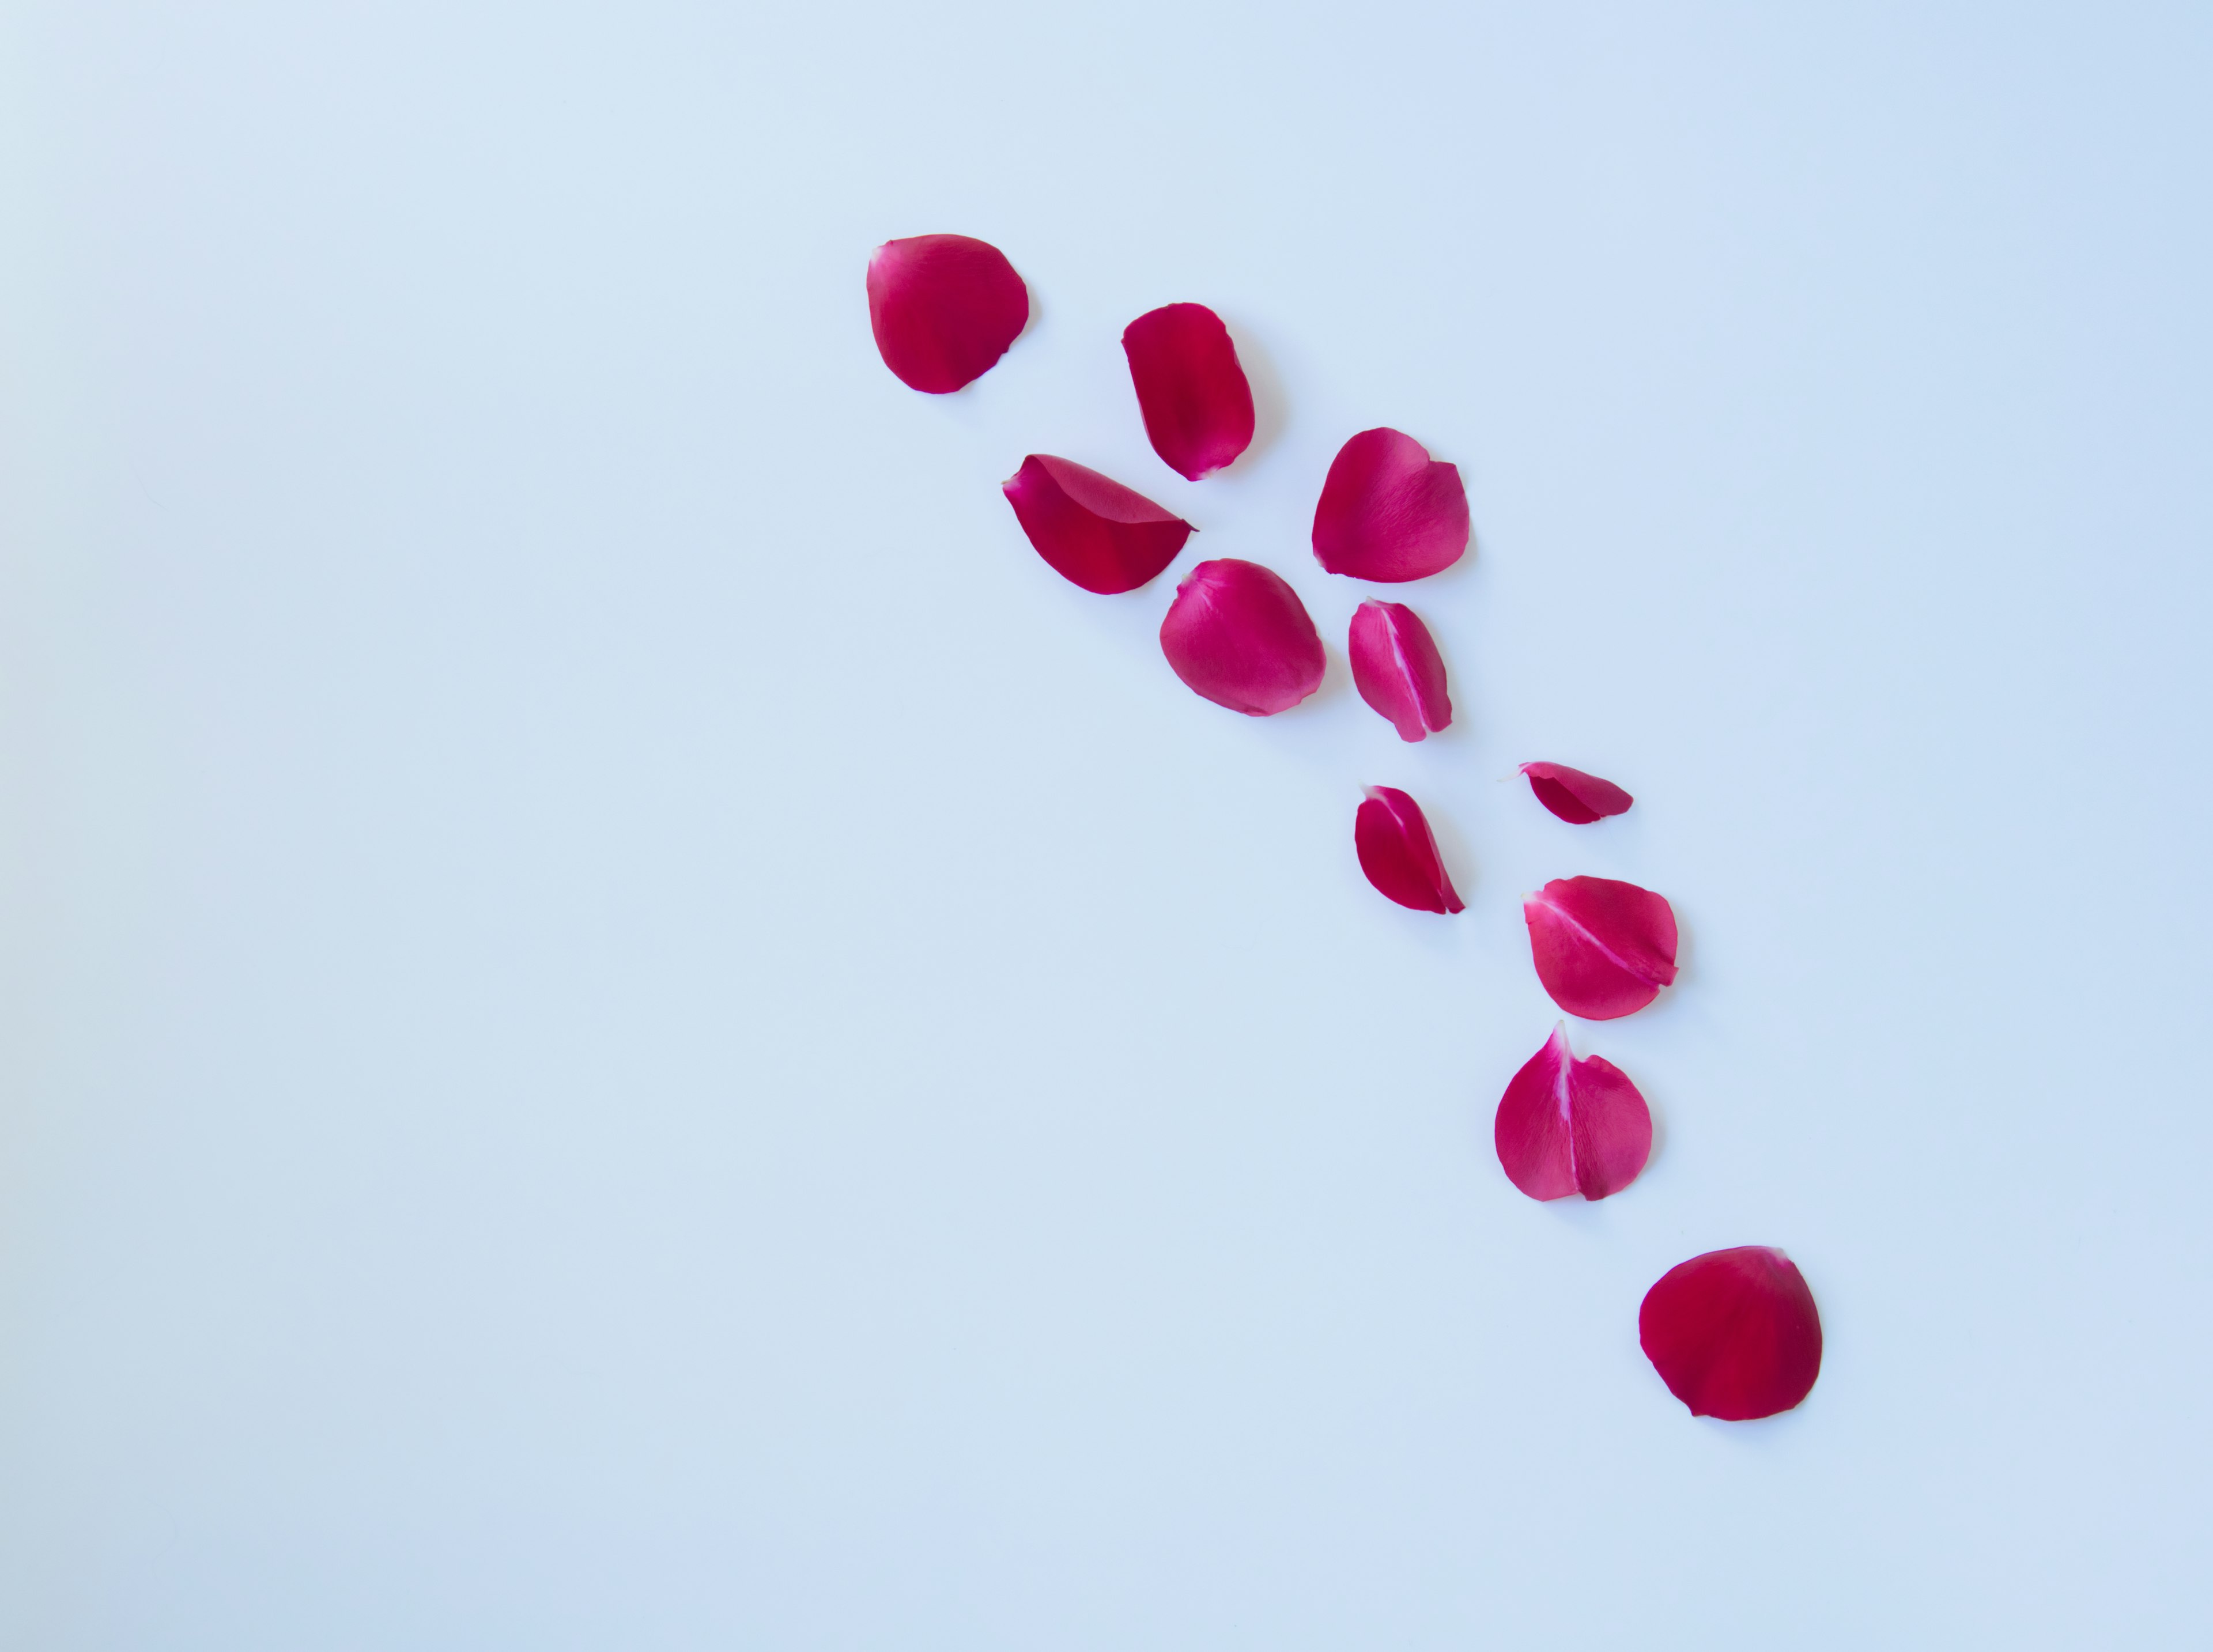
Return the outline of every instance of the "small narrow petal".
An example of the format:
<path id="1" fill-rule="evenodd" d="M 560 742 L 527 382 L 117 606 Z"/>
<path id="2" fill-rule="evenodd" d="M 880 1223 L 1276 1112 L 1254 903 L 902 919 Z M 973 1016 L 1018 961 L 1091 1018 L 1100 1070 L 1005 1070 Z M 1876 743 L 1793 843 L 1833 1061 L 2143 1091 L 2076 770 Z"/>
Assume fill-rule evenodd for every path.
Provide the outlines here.
<path id="1" fill-rule="evenodd" d="M 1129 325 L 1122 339 L 1148 436 L 1159 456 L 1180 475 L 1196 482 L 1228 466 L 1243 453 L 1254 436 L 1255 417 L 1252 392 L 1226 327 L 1214 311 L 1197 303 L 1176 303 L 1149 312 Z"/>
<path id="2" fill-rule="evenodd" d="M 1652 1129 L 1649 1108 L 1637 1088 L 1620 1070 L 1600 1058 L 1574 1058 L 1564 1022 L 1509 1081 L 1495 1116 L 1495 1145 L 1502 1165 L 1513 1185 L 1533 1199 L 1552 1200 L 1575 1192 L 1594 1202 L 1628 1186 L 1643 1168 L 1650 1152 Z"/>
<path id="3" fill-rule="evenodd" d="M 1453 915 L 1465 910 L 1443 866 L 1426 818 L 1415 801 L 1405 792 L 1387 787 L 1369 787 L 1356 815 L 1356 850 L 1362 869 L 1374 887 L 1390 900 L 1414 910 Z"/>
<path id="4" fill-rule="evenodd" d="M 957 235 L 929 235 L 887 241 L 872 254 L 866 280 L 875 343 L 887 366 L 909 387 L 932 394 L 960 390 L 994 365 L 1026 326 L 1029 314 L 1027 289 L 1003 253 L 986 242 Z"/>
<path id="5" fill-rule="evenodd" d="M 1454 465 L 1432 460 L 1424 446 L 1399 431 L 1381 427 L 1357 434 L 1345 443 L 1331 465 L 1316 511 L 1312 536 L 1315 557 L 1328 571 L 1380 582 L 1403 582 L 1436 574 L 1458 561 L 1469 544 L 1469 508 L 1459 472 Z"/>
<path id="6" fill-rule="evenodd" d="M 1552 814 L 1570 824 L 1591 824 L 1600 819 L 1624 814 L 1633 805 L 1633 796 L 1613 783 L 1566 765 L 1544 762 L 1521 765 L 1521 771 L 1527 779 L 1533 795 Z"/>
<path id="7" fill-rule="evenodd" d="M 1303 701 L 1319 688 L 1326 663 L 1320 638 L 1296 592 L 1274 571 L 1248 561 L 1225 558 L 1200 564 L 1183 579 L 1159 631 L 1162 651 L 1178 677 L 1201 697 L 1227 708 L 1255 716 L 1279 713 Z"/>
<path id="8" fill-rule="evenodd" d="M 1141 588 L 1168 566 L 1194 530 L 1190 524 L 1131 490 L 1073 460 L 1032 454 L 1002 488 L 1031 543 L 1047 564 L 1074 583 L 1097 594 L 1117 594 Z"/>
<path id="9" fill-rule="evenodd" d="M 1745 1247 L 1704 1253 L 1670 1270 L 1645 1295 L 1639 1314 L 1640 1344 L 1672 1393 L 1695 1415 L 1734 1421 L 1759 1419 L 1792 1409 L 1803 1400 L 1819 1376 L 1823 1345 L 1820 1317 L 1799 1269 L 1779 1250 L 1765 1247 Z"/>
<path id="10" fill-rule="evenodd" d="M 1617 1019 L 1642 1009 L 1676 978 L 1677 929 L 1672 909 L 1663 897 L 1627 882 L 1585 876 L 1551 881 L 1524 902 L 1536 973 L 1556 1004 L 1569 1013 L 1593 1020 Z"/>
<path id="11" fill-rule="evenodd" d="M 1363 701 L 1393 725 L 1402 741 L 1417 741 L 1450 725 L 1452 713 L 1444 666 L 1432 636 L 1420 618 L 1404 605 L 1370 600 L 1360 605 L 1350 624 L 1348 649 L 1354 683 Z"/>

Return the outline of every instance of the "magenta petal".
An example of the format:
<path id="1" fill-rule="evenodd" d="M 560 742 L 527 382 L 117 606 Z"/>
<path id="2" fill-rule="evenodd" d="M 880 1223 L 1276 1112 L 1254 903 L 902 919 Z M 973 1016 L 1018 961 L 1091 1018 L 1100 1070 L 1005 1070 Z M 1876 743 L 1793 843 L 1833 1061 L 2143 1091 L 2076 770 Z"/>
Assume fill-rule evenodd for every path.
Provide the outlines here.
<path id="1" fill-rule="evenodd" d="M 1138 588 L 1157 576 L 1174 558 L 1193 530 L 1191 525 L 1143 496 L 1082 465 L 1054 456 L 1031 454 L 1002 488 L 1031 543 L 1047 564 L 1074 583 L 1097 594 L 1116 594 Z"/>
<path id="2" fill-rule="evenodd" d="M 1320 639 L 1307 611 L 1294 589 L 1273 571 L 1248 561 L 1224 558 L 1201 563 L 1183 579 L 1159 631 L 1163 653 L 1179 678 L 1205 699 L 1250 716 L 1274 715 L 1303 701 L 1319 688 L 1326 664 Z"/>
<path id="3" fill-rule="evenodd" d="M 1030 308 L 1025 284 L 1002 253 L 986 242 L 955 235 L 929 235 L 887 241 L 875 251 L 866 276 L 872 329 L 885 364 L 905 383 L 918 391 L 944 394 L 964 387 L 995 364 L 1026 326 Z"/>
<path id="4" fill-rule="evenodd" d="M 1356 850 L 1363 873 L 1378 891 L 1397 904 L 1416 910 L 1450 915 L 1465 910 L 1445 870 L 1430 829 L 1419 806 L 1404 791 L 1385 787 L 1369 787 L 1356 815 Z"/>
<path id="5" fill-rule="evenodd" d="M 1122 339 L 1149 438 L 1162 460 L 1188 479 L 1198 481 L 1232 463 L 1250 445 L 1255 424 L 1253 395 L 1227 329 L 1214 311 L 1196 303 L 1176 303 L 1152 310 L 1128 325 Z"/>
<path id="6" fill-rule="evenodd" d="M 1381 582 L 1403 582 L 1434 575 L 1455 563 L 1467 548 L 1470 529 L 1468 507 L 1459 472 L 1452 464 L 1431 460 L 1425 448 L 1401 432 L 1381 428 L 1358 433 L 1344 445 L 1330 467 L 1316 511 L 1312 539 L 1315 557 L 1327 571 Z"/>
<path id="7" fill-rule="evenodd" d="M 1823 1342 L 1818 1310 L 1800 1271 L 1781 1251 L 1767 1247 L 1743 1247 L 1701 1254 L 1670 1270 L 1646 1293 L 1639 1314 L 1640 1344 L 1672 1393 L 1694 1414 L 1734 1421 L 1757 1419 L 1792 1409 L 1803 1400 L 1820 1375 Z"/>
<path id="8" fill-rule="evenodd" d="M 1509 1082 L 1497 1108 L 1494 1139 L 1501 1164 L 1515 1187 L 1533 1198 L 1550 1201 L 1576 1192 L 1594 1202 L 1628 1186 L 1642 1170 L 1649 1155 L 1652 1131 L 1649 1107 L 1633 1083 L 1617 1067 L 1600 1058 L 1574 1058 L 1564 1023 Z"/>
<path id="9" fill-rule="evenodd" d="M 1625 814 L 1634 802 L 1632 796 L 1613 783 L 1563 765 L 1540 762 L 1523 764 L 1521 768 L 1537 799 L 1558 818 L 1572 824 L 1589 824 L 1603 818 Z"/>
<path id="10" fill-rule="evenodd" d="M 1417 616 L 1403 605 L 1370 600 L 1359 606 L 1350 624 L 1348 649 L 1355 686 L 1364 702 L 1393 723 L 1402 740 L 1413 742 L 1449 725 L 1452 716 L 1444 667 L 1430 632 Z"/>
<path id="11" fill-rule="evenodd" d="M 1547 992 L 1562 1009 L 1590 1020 L 1616 1019 L 1642 1009 L 1676 978 L 1677 929 L 1672 909 L 1663 897 L 1628 882 L 1584 876 L 1551 881 L 1524 902 L 1536 972 Z"/>

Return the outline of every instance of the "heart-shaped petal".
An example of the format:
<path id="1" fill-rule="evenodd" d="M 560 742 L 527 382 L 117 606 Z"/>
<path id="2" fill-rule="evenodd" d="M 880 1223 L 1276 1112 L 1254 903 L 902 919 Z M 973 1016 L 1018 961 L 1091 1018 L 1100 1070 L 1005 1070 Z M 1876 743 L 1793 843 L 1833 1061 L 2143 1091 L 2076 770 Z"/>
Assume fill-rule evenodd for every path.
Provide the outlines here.
<path id="1" fill-rule="evenodd" d="M 1392 901 L 1411 909 L 1444 914 L 1458 913 L 1465 909 L 1442 864 L 1430 828 L 1418 804 L 1406 792 L 1387 787 L 1368 787 L 1356 816 L 1356 850 L 1361 868 L 1373 886 Z"/>
<path id="2" fill-rule="evenodd" d="M 957 235 L 927 235 L 887 241 L 872 254 L 866 279 L 875 344 L 887 367 L 909 387 L 931 393 L 948 393 L 974 381 L 997 362 L 1027 324 L 1029 304 L 1026 285 L 1001 252 L 986 242 Z"/>
<path id="3" fill-rule="evenodd" d="M 1456 466 L 1431 460 L 1423 445 L 1395 430 L 1380 428 L 1358 433 L 1344 444 L 1330 466 L 1314 517 L 1312 539 L 1315 557 L 1328 571 L 1380 582 L 1403 582 L 1434 575 L 1457 562 L 1469 544 L 1470 511 Z"/>
<path id="4" fill-rule="evenodd" d="M 1445 669 L 1433 637 L 1422 620 L 1405 605 L 1370 600 L 1359 605 L 1350 626 L 1348 649 L 1354 684 L 1364 702 L 1393 724 L 1402 741 L 1416 741 L 1449 725 L 1452 715 Z"/>
<path id="5" fill-rule="evenodd" d="M 1631 795 L 1611 782 L 1565 765 L 1544 761 L 1521 765 L 1521 771 L 1527 779 L 1533 795 L 1553 815 L 1571 824 L 1587 824 L 1626 812 L 1635 802 Z"/>
<path id="6" fill-rule="evenodd" d="M 1116 594 L 1138 588 L 1157 576 L 1174 558 L 1193 530 L 1190 524 L 1138 493 L 1073 460 L 1032 454 L 1002 488 L 1033 546 L 1046 563 L 1074 583 L 1097 594 Z"/>
<path id="7" fill-rule="evenodd" d="M 1743 1247 L 1704 1253 L 1671 1269 L 1646 1293 L 1639 1314 L 1640 1344 L 1672 1393 L 1695 1415 L 1734 1421 L 1761 1418 L 1792 1409 L 1803 1400 L 1820 1375 L 1823 1343 L 1818 1309 L 1798 1268 L 1779 1250 L 1765 1247 Z"/>
<path id="8" fill-rule="evenodd" d="M 1550 1201 L 1576 1192 L 1593 1202 L 1627 1186 L 1643 1169 L 1649 1155 L 1653 1127 L 1646 1102 L 1625 1074 L 1602 1058 L 1574 1058 L 1564 1022 L 1509 1081 L 1497 1111 L 1494 1132 L 1497 1152 L 1508 1177 L 1521 1192 L 1535 1199 Z"/>
<path id="9" fill-rule="evenodd" d="M 1230 464 L 1247 448 L 1254 434 L 1255 415 L 1251 390 L 1226 327 L 1216 314 L 1204 306 L 1186 302 L 1152 310 L 1128 325 L 1122 339 L 1148 436 L 1160 458 L 1187 479 L 1198 481 Z"/>
<path id="10" fill-rule="evenodd" d="M 1613 1020 L 1640 1010 L 1676 978 L 1677 929 L 1672 909 L 1663 897 L 1629 882 L 1584 876 L 1551 881 L 1524 902 L 1536 972 L 1547 992 L 1563 1010 L 1589 1019 Z"/>

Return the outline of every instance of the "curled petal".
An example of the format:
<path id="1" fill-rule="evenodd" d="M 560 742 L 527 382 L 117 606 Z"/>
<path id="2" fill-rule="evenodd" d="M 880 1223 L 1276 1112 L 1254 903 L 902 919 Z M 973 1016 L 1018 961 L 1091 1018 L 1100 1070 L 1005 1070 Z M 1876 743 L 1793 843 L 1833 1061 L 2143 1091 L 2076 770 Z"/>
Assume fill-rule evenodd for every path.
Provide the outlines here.
<path id="1" fill-rule="evenodd" d="M 1181 582 L 1159 632 L 1163 652 L 1177 676 L 1202 698 L 1249 716 L 1274 715 L 1302 702 L 1318 689 L 1325 669 L 1323 647 L 1309 615 L 1294 589 L 1273 571 L 1249 561 L 1227 558 L 1200 563 Z"/>
<path id="2" fill-rule="evenodd" d="M 1631 794 L 1608 781 L 1563 765 L 1540 762 L 1521 765 L 1521 771 L 1528 780 L 1533 793 L 1549 811 L 1565 822 L 1582 825 L 1627 812 L 1634 802 Z"/>
<path id="3" fill-rule="evenodd" d="M 1149 438 L 1162 460 L 1189 480 L 1198 481 L 1232 463 L 1250 445 L 1255 424 L 1253 395 L 1227 329 L 1214 311 L 1196 303 L 1176 303 L 1150 311 L 1129 325 L 1122 338 Z"/>
<path id="4" fill-rule="evenodd" d="M 1349 629 L 1349 653 L 1355 685 L 1363 701 L 1393 724 L 1402 740 L 1413 742 L 1449 725 L 1452 716 L 1444 667 L 1430 633 L 1418 617 L 1403 605 L 1371 600 L 1360 605 Z"/>
<path id="5" fill-rule="evenodd" d="M 1118 594 L 1143 586 L 1169 565 L 1193 530 L 1190 524 L 1136 492 L 1082 465 L 1054 456 L 1031 454 L 1002 488 L 1031 543 L 1047 564 L 1074 583 L 1097 594 Z"/>
<path id="6" fill-rule="evenodd" d="M 1616 1019 L 1642 1009 L 1676 978 L 1677 927 L 1669 903 L 1655 893 L 1626 882 L 1585 876 L 1551 881 L 1523 903 L 1536 971 L 1547 992 L 1563 1010 L 1592 1020 Z"/>
<path id="7" fill-rule="evenodd" d="M 1444 869 L 1431 832 L 1421 808 L 1406 792 L 1387 787 L 1369 787 L 1356 815 L 1356 850 L 1363 873 L 1380 893 L 1396 903 L 1412 909 L 1445 914 L 1458 913 L 1465 909 Z"/>
<path id="8" fill-rule="evenodd" d="M 880 352 L 887 367 L 911 388 L 933 393 L 956 392 L 996 364 L 1027 323 L 1030 305 L 1025 284 L 1002 253 L 986 242 L 956 235 L 928 235 L 887 241 L 875 250 L 866 279 L 872 327 Z"/>
<path id="9" fill-rule="evenodd" d="M 1593 1202 L 1627 1186 L 1646 1165 L 1653 1131 L 1649 1108 L 1638 1090 L 1620 1070 L 1600 1058 L 1574 1058 L 1564 1023 L 1509 1081 L 1495 1116 L 1495 1144 L 1502 1165 L 1513 1185 L 1533 1199 L 1551 1200 L 1577 1192 Z"/>
<path id="10" fill-rule="evenodd" d="M 1455 563 L 1466 549 L 1470 530 L 1468 505 L 1459 472 L 1452 464 L 1431 460 L 1426 449 L 1409 436 L 1381 427 L 1357 434 L 1344 444 L 1330 467 L 1316 511 L 1312 538 L 1315 557 L 1328 571 L 1381 582 L 1403 582 L 1434 575 Z"/>
<path id="11" fill-rule="evenodd" d="M 1668 1271 L 1645 1295 L 1639 1314 L 1640 1344 L 1671 1393 L 1695 1415 L 1734 1421 L 1759 1419 L 1791 1409 L 1802 1401 L 1819 1376 L 1823 1337 L 1816 1306 L 1799 1270 L 1780 1250 L 1765 1247 L 1743 1247 L 1701 1254 Z"/>

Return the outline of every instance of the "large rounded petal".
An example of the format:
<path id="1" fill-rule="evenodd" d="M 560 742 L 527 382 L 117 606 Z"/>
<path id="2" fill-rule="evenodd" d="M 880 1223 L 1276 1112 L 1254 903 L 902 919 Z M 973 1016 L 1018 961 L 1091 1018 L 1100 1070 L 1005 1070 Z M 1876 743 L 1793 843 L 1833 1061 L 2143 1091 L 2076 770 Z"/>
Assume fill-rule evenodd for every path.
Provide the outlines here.
<path id="1" fill-rule="evenodd" d="M 1643 1169 L 1649 1155 L 1652 1131 L 1649 1109 L 1636 1087 L 1620 1070 L 1600 1058 L 1574 1058 L 1564 1023 L 1509 1081 L 1497 1111 L 1494 1132 L 1497 1152 L 1508 1177 L 1520 1191 L 1537 1200 L 1551 1200 L 1577 1192 L 1589 1200 L 1600 1200 L 1629 1185 Z"/>
<path id="2" fill-rule="evenodd" d="M 1195 482 L 1224 467 L 1241 454 L 1253 439 L 1255 420 L 1252 392 L 1227 329 L 1214 311 L 1197 303 L 1176 303 L 1150 311 L 1128 325 L 1122 339 L 1148 436 L 1159 456 L 1177 472 Z"/>
<path id="3" fill-rule="evenodd" d="M 1799 1270 L 1781 1251 L 1767 1247 L 1744 1247 L 1704 1253 L 1670 1270 L 1645 1295 L 1639 1314 L 1640 1344 L 1671 1393 L 1695 1415 L 1734 1421 L 1759 1419 L 1792 1409 L 1803 1400 L 1819 1376 L 1823 1336 L 1814 1301 Z"/>
<path id="4" fill-rule="evenodd" d="M 1365 703 L 1391 722 L 1403 741 L 1416 741 L 1449 725 L 1452 715 L 1444 666 L 1432 636 L 1419 618 L 1404 605 L 1370 600 L 1360 605 L 1350 624 L 1348 650 L 1355 686 Z"/>
<path id="5" fill-rule="evenodd" d="M 1591 824 L 1600 819 L 1624 814 L 1633 805 L 1633 796 L 1613 783 L 1566 765 L 1545 762 L 1521 764 L 1521 771 L 1527 779 L 1533 795 L 1555 816 L 1571 824 Z"/>
<path id="6" fill-rule="evenodd" d="M 871 255 L 867 278 L 871 323 L 878 349 L 887 367 L 909 387 L 931 393 L 949 393 L 972 381 L 997 363 L 1027 325 L 1030 306 L 1025 284 L 1002 253 L 986 242 L 956 235 L 928 235 L 887 241 Z"/>
<path id="7" fill-rule="evenodd" d="M 1116 594 L 1140 588 L 1161 573 L 1178 553 L 1193 530 L 1191 525 L 1144 497 L 1078 463 L 1055 456 L 1031 454 L 1002 488 L 1030 541 L 1046 563 L 1074 583 L 1097 594 Z"/>
<path id="8" fill-rule="evenodd" d="M 1667 899 L 1631 883 L 1585 876 L 1551 881 L 1524 902 L 1536 972 L 1549 995 L 1563 1010 L 1589 1019 L 1605 1020 L 1622 1017 L 1642 1009 L 1676 978 L 1677 926 Z"/>
<path id="9" fill-rule="evenodd" d="M 1315 515 L 1312 539 L 1315 557 L 1328 571 L 1381 582 L 1403 582 L 1434 575 L 1457 562 L 1469 544 L 1469 509 L 1459 472 L 1452 464 L 1431 460 L 1426 449 L 1409 436 L 1381 427 L 1357 434 L 1346 442 L 1330 466 Z"/>
<path id="10" fill-rule="evenodd" d="M 1418 804 L 1405 791 L 1386 787 L 1369 787 L 1356 815 L 1356 850 L 1362 869 L 1374 887 L 1391 900 L 1414 910 L 1453 915 L 1465 910 L 1443 866 L 1430 829 Z"/>
<path id="11" fill-rule="evenodd" d="M 1249 561 L 1225 558 L 1200 563 L 1181 582 L 1159 632 L 1163 652 L 1178 677 L 1205 699 L 1250 716 L 1274 715 L 1303 701 L 1319 688 L 1326 664 L 1320 639 L 1307 611 L 1294 589 L 1273 571 Z"/>

